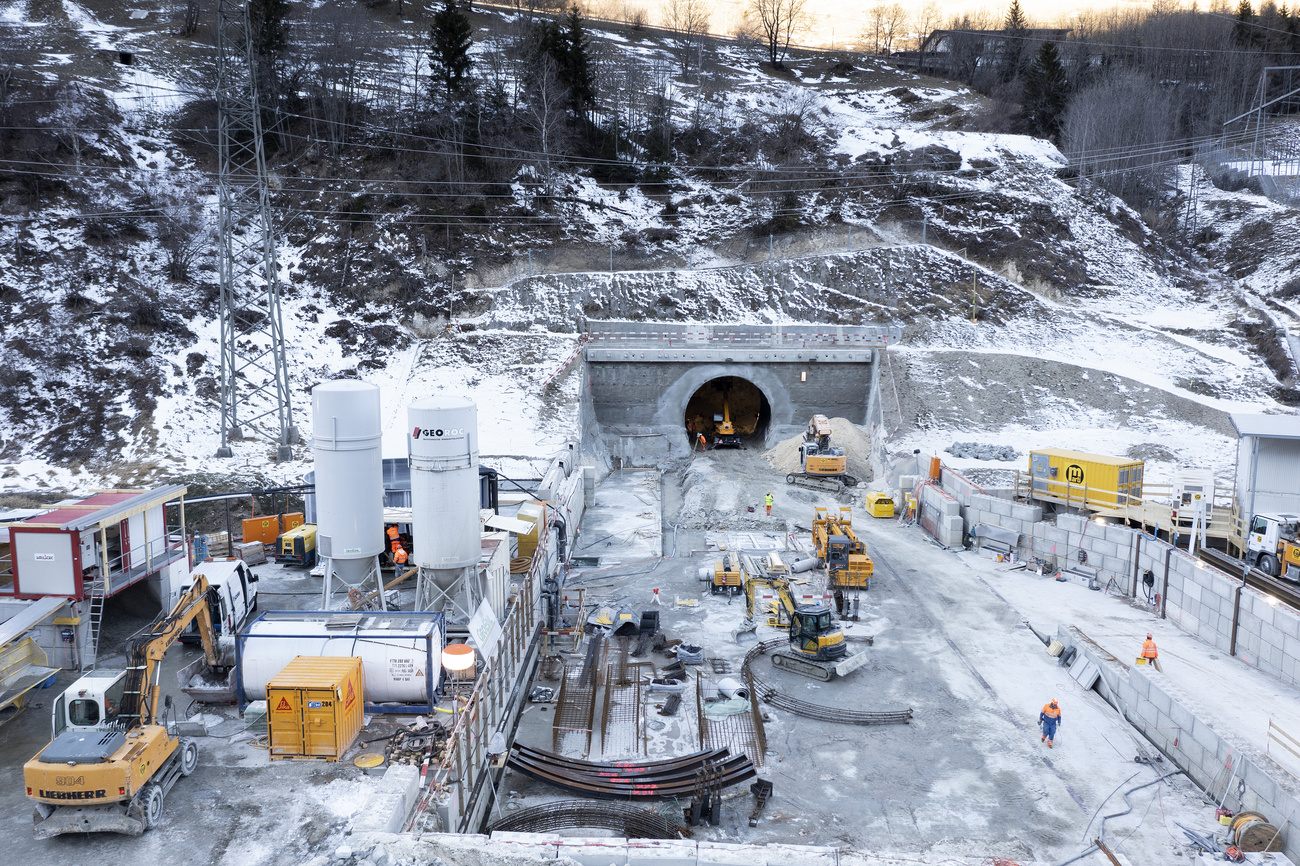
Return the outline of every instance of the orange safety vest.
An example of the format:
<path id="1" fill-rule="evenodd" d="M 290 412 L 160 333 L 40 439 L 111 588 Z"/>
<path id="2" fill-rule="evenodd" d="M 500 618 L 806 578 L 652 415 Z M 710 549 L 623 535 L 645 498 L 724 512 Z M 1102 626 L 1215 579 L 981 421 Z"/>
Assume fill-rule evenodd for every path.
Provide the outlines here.
<path id="1" fill-rule="evenodd" d="M 399 537 L 399 532 L 396 526 L 389 526 L 386 531 L 386 533 L 390 540 L 396 541 Z"/>
<path id="2" fill-rule="evenodd" d="M 401 548 L 398 548 L 394 555 L 395 562 L 399 565 L 405 564 L 407 560 L 408 556 L 405 550 Z"/>
<path id="3" fill-rule="evenodd" d="M 1153 659 L 1157 658 L 1158 654 L 1157 648 L 1155 642 L 1151 639 L 1144 640 L 1141 656 L 1148 659 Z"/>
<path id="4" fill-rule="evenodd" d="M 1053 708 L 1050 702 L 1042 708 L 1042 713 L 1049 718 L 1059 720 L 1061 715 L 1059 707 Z"/>

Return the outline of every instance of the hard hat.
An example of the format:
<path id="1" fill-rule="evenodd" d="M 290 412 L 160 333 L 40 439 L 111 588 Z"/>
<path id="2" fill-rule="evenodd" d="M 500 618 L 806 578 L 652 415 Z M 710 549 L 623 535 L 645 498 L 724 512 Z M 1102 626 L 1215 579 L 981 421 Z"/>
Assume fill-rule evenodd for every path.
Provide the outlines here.
<path id="1" fill-rule="evenodd" d="M 1147 639 L 1153 639 L 1153 637 L 1152 633 L 1148 632 L 1146 636 Z"/>
<path id="2" fill-rule="evenodd" d="M 1052 699 L 1050 703 L 1050 705 L 1054 708 L 1058 706 L 1056 699 Z"/>

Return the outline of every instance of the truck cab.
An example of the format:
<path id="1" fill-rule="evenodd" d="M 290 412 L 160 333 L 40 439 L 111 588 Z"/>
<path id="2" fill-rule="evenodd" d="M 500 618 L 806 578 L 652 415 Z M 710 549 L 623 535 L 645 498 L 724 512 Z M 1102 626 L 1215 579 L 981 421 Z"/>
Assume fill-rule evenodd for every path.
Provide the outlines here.
<path id="1" fill-rule="evenodd" d="M 206 577 L 209 585 L 208 600 L 214 631 L 217 636 L 237 634 L 250 621 L 257 607 L 257 585 L 259 578 L 242 560 L 230 559 L 222 561 L 203 562 L 196 569 L 193 578 L 201 574 Z M 198 626 L 193 622 L 181 637 L 182 643 L 193 643 L 199 640 Z"/>
<path id="2" fill-rule="evenodd" d="M 1247 547 L 1246 561 L 1251 565 L 1274 577 L 1283 576 L 1283 564 L 1287 564 L 1286 575 L 1291 578 L 1290 569 L 1300 564 L 1300 514 L 1257 514 L 1251 521 L 1246 539 Z"/>

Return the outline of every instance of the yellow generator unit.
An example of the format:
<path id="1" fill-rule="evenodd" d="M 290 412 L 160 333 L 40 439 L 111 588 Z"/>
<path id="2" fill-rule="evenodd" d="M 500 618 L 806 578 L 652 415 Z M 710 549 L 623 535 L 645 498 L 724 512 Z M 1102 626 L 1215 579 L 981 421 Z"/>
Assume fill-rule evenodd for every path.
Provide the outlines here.
<path id="1" fill-rule="evenodd" d="M 1059 449 L 1039 449 L 1030 452 L 1031 497 L 1094 510 L 1111 509 L 1141 502 L 1144 464 L 1140 461 Z"/>
<path id="2" fill-rule="evenodd" d="M 867 493 L 865 502 L 867 511 L 873 518 L 892 518 L 895 514 L 895 503 L 889 495 L 879 492 Z"/>
<path id="3" fill-rule="evenodd" d="M 723 560 L 715 562 L 714 573 L 711 590 L 714 594 L 723 594 L 732 595 L 739 594 L 744 588 L 744 573 L 738 561 L 732 559 L 731 554 L 726 554 Z"/>
<path id="4" fill-rule="evenodd" d="M 289 758 L 321 758 L 338 761 L 355 741 L 363 725 L 362 659 L 358 657 L 320 657 L 298 656 L 266 685 L 270 759 L 275 760 Z"/>
<path id="5" fill-rule="evenodd" d="M 316 524 L 303 524 L 281 534 L 276 541 L 276 558 L 281 563 L 311 567 L 315 564 L 317 555 L 316 551 L 317 529 Z"/>

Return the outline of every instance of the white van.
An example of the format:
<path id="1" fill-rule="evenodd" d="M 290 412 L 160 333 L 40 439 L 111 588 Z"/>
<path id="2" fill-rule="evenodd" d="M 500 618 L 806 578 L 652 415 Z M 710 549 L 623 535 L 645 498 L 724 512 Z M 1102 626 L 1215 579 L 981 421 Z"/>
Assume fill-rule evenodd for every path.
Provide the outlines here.
<path id="1" fill-rule="evenodd" d="M 201 574 L 207 578 L 210 587 L 208 597 L 214 630 L 217 636 L 224 634 L 234 635 L 242 630 L 257 608 L 257 583 L 259 579 L 241 559 L 228 559 L 217 561 L 205 561 L 196 566 L 191 575 L 191 581 Z M 182 637 L 182 641 L 190 643 L 199 641 L 197 623 L 192 623 Z"/>

